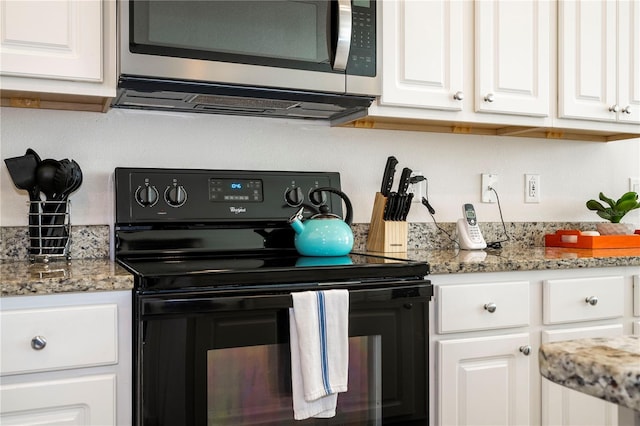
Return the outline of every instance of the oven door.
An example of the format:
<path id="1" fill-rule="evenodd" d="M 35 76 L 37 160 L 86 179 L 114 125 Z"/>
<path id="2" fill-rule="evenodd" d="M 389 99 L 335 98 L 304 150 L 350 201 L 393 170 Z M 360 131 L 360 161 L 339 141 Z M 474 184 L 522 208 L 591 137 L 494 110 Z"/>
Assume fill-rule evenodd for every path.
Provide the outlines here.
<path id="1" fill-rule="evenodd" d="M 373 286 L 350 288 L 348 391 L 338 395 L 337 413 L 334 418 L 294 421 L 292 404 L 288 309 L 292 304 L 290 293 L 241 295 L 138 295 L 137 302 L 135 425 L 305 425 L 310 424 L 333 425 L 428 424 L 428 305 L 433 289 L 427 280 L 416 280 Z"/>

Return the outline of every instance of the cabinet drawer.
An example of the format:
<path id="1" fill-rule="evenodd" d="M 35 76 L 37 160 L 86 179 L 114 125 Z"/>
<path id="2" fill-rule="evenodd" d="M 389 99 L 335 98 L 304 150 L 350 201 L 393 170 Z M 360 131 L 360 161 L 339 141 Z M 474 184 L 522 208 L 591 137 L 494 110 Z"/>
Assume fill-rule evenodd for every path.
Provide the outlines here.
<path id="1" fill-rule="evenodd" d="M 543 282 L 543 320 L 545 324 L 553 324 L 621 317 L 624 313 L 624 280 L 622 276 L 613 276 L 609 277 L 602 277 L 570 279 L 547 280 Z"/>
<path id="2" fill-rule="evenodd" d="M 438 311 L 438 333 L 445 333 L 524 326 L 529 325 L 529 281 L 514 282 L 439 286 L 437 291 Z"/>
<path id="3" fill-rule="evenodd" d="M 2 358 L 0 365 L 0 374 L 5 375 L 21 373 L 113 364 L 117 363 L 117 304 L 112 304 L 36 309 L 13 310 L 0 312 Z M 35 339 L 40 339 L 40 349 Z"/>

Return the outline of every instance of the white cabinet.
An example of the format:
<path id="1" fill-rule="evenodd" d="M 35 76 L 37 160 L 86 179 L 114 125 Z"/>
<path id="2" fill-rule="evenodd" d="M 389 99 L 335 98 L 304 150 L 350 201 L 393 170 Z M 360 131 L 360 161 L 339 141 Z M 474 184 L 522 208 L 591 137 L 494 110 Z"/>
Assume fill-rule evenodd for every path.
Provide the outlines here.
<path id="1" fill-rule="evenodd" d="M 0 365 L 0 423 L 8 425 L 29 424 L 78 425 L 125 425 L 131 423 L 131 292 L 123 291 L 33 296 L 7 297 L 0 299 L 0 318 L 2 358 Z"/>
<path id="2" fill-rule="evenodd" d="M 431 425 L 535 425 L 556 426 L 617 424 L 618 412 L 611 404 L 550 383 L 539 374 L 538 351 L 541 343 L 583 337 L 606 337 L 640 331 L 640 279 L 637 266 L 600 268 L 435 275 L 430 276 L 435 291 L 430 312 L 431 363 L 429 376 L 437 379 L 431 385 Z"/>
<path id="3" fill-rule="evenodd" d="M 545 280 L 543 284 L 543 312 L 544 324 L 550 324 L 564 323 L 622 317 L 624 313 L 624 278 L 620 276 L 567 279 Z"/>
<path id="4" fill-rule="evenodd" d="M 2 106 L 11 106 L 91 110 L 103 110 L 108 98 L 116 96 L 116 33 L 115 12 L 116 2 L 111 0 L 57 0 L 49 1 L 27 0 L 2 0 L 0 4 L 0 24 L 2 31 L 0 42 L 0 77 L 2 85 Z"/>
<path id="5" fill-rule="evenodd" d="M 549 116 L 549 1 L 512 1 L 478 2 L 415 0 L 383 1 L 383 84 L 381 104 L 444 110 L 472 112 L 476 111 L 520 115 Z M 467 13 L 475 13 L 475 25 L 470 25 L 465 19 Z M 475 46 L 469 45 L 468 40 L 473 34 Z"/>
<path id="6" fill-rule="evenodd" d="M 559 27 L 558 31 L 559 43 L 559 118 L 566 118 L 631 123 L 640 123 L 640 2 L 636 0 L 575 0 L 577 1 L 559 1 Z"/>
<path id="7" fill-rule="evenodd" d="M 518 1 L 505 0 L 501 1 L 475 1 L 475 53 L 474 58 L 476 66 L 475 78 L 475 111 L 538 116 L 547 117 L 550 113 L 549 95 L 550 85 L 550 2 L 546 0 Z"/>
<path id="8" fill-rule="evenodd" d="M 528 333 L 439 341 L 437 350 L 439 406 L 439 417 L 436 424 L 445 425 L 525 425 L 529 424 L 529 358 L 522 353 L 530 350 Z"/>
<path id="9" fill-rule="evenodd" d="M 2 401 L 2 411 L 0 419 L 4 426 L 41 424 L 66 426 L 75 425 L 79 426 L 88 425 L 116 425 L 115 416 L 116 377 L 114 373 L 107 375 L 95 375 L 57 380 L 47 380 L 8 385 L 4 385 L 0 388 Z"/>
<path id="10" fill-rule="evenodd" d="M 369 109 L 369 116 L 348 124 L 355 127 L 416 130 L 447 133 L 512 136 L 598 141 L 603 142 L 640 137 L 640 35 L 640 0 L 584 0 L 580 1 L 518 0 L 471 1 L 457 0 L 385 0 L 380 3 L 382 19 L 382 95 Z"/>
<path id="11" fill-rule="evenodd" d="M 529 296 L 530 290 L 528 281 L 512 281 L 508 282 L 488 282 L 465 284 L 437 285 L 435 298 L 438 334 L 442 335 L 436 343 L 437 401 L 437 419 L 434 424 L 443 425 L 484 424 L 489 425 L 524 425 L 529 423 L 530 390 L 530 362 L 531 344 L 528 332 L 503 334 L 505 329 L 528 326 L 530 322 L 529 307 Z"/>
<path id="12" fill-rule="evenodd" d="M 550 74 L 549 51 L 550 11 L 549 1 L 501 1 L 394 0 L 382 2 L 383 15 L 383 63 L 381 108 L 372 108 L 373 115 L 391 115 L 430 119 L 452 119 L 470 122 L 519 122 L 524 119 L 505 118 L 505 116 L 538 117 L 549 117 L 549 78 Z M 412 107 L 401 109 L 385 108 L 385 106 Z M 499 114 L 489 116 L 477 113 Z M 535 121 L 537 126 L 544 121 Z"/>
<path id="13" fill-rule="evenodd" d="M 607 402 L 543 379 L 542 384 L 542 425 L 578 426 L 593 425 L 609 425 L 613 426 L 618 424 L 617 418 L 618 408 L 616 404 Z M 585 327 L 568 329 L 548 330 L 542 331 L 542 343 L 583 338 L 604 337 L 615 337 L 623 334 L 623 327 L 620 323 L 613 325 Z"/>
<path id="14" fill-rule="evenodd" d="M 464 97 L 470 97 L 472 93 L 465 93 L 463 73 L 468 66 L 463 51 L 463 36 L 465 25 L 463 18 L 463 8 L 464 2 L 444 0 L 425 1 L 417 0 L 382 1 L 383 37 L 383 58 L 381 104 L 457 111 L 461 111 L 465 102 L 470 102 Z"/>

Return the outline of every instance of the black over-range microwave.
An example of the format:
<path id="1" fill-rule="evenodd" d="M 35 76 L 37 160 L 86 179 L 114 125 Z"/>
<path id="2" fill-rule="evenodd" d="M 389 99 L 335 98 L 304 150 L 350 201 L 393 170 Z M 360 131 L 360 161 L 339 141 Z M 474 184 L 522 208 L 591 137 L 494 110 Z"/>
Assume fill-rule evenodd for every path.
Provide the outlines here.
<path id="1" fill-rule="evenodd" d="M 367 108 L 380 90 L 377 5 L 376 0 L 149 0 L 118 0 L 119 47 L 119 90 L 114 107 L 251 115 L 329 119 L 335 122 L 343 122 L 366 115 Z"/>

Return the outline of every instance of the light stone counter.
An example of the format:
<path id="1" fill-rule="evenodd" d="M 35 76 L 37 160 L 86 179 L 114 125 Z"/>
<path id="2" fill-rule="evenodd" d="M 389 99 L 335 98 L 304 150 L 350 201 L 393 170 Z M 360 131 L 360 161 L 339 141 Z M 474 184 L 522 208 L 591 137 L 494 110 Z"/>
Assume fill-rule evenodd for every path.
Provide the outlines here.
<path id="1" fill-rule="evenodd" d="M 0 297 L 23 295 L 37 295 L 72 292 L 128 290 L 133 289 L 133 276 L 121 267 L 107 259 L 74 259 L 70 261 L 53 261 L 47 264 L 41 263 L 31 263 L 27 261 L 1 261 L 0 266 Z"/>
<path id="2" fill-rule="evenodd" d="M 507 247 L 500 250 L 477 250 L 473 251 L 457 250 L 411 250 L 406 253 L 384 253 L 389 256 L 429 262 L 431 274 L 445 274 L 486 272 L 549 270 L 625 266 L 637 266 L 640 274 L 640 248 L 628 249 L 602 249 L 598 250 L 543 247 Z"/>
<path id="3" fill-rule="evenodd" d="M 635 417 L 639 419 L 640 411 L 640 336 L 623 336 L 612 338 L 594 338 L 571 340 L 542 344 L 539 350 L 540 374 L 553 382 L 564 386 L 605 400 L 636 411 Z"/>

